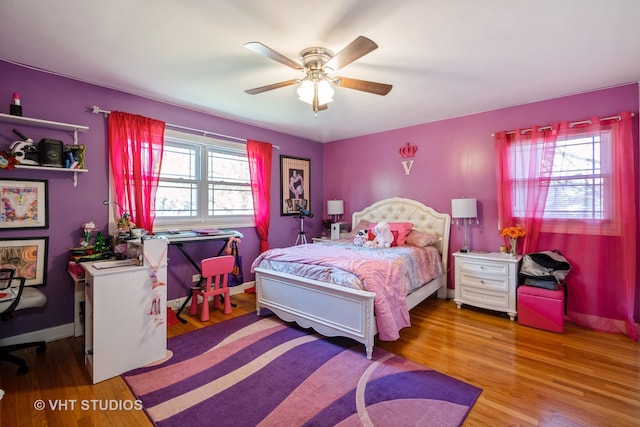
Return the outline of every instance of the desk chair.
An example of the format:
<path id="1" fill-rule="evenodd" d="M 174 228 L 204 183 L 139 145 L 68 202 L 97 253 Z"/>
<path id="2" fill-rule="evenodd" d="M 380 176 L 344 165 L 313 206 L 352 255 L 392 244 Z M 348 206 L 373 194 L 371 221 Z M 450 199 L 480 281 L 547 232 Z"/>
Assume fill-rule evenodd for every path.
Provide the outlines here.
<path id="1" fill-rule="evenodd" d="M 216 309 L 220 307 L 220 297 L 223 296 L 224 300 L 224 314 L 231 314 L 232 310 L 228 285 L 228 275 L 232 272 L 235 261 L 235 256 L 228 255 L 228 256 L 213 257 L 201 260 L 201 271 L 202 277 L 206 279 L 206 283 L 204 287 L 196 287 L 192 288 L 192 297 L 190 315 L 196 315 L 198 311 L 198 296 L 202 297 L 202 304 L 200 312 L 200 321 L 209 321 L 209 297 L 213 295 L 213 308 Z"/>
<path id="2" fill-rule="evenodd" d="M 46 303 L 46 297 L 43 293 L 36 289 L 31 287 L 25 287 L 25 277 L 15 277 L 15 269 L 11 268 L 0 268 L 0 294 L 14 293 L 15 298 L 4 301 L 0 301 L 0 320 L 4 321 L 12 317 L 13 311 L 35 307 L 43 307 Z M 28 367 L 23 359 L 13 355 L 9 352 L 25 348 L 36 347 L 37 353 L 43 353 L 46 349 L 46 341 L 38 341 L 9 345 L 0 347 L 0 359 L 18 365 L 18 375 L 28 373 Z"/>

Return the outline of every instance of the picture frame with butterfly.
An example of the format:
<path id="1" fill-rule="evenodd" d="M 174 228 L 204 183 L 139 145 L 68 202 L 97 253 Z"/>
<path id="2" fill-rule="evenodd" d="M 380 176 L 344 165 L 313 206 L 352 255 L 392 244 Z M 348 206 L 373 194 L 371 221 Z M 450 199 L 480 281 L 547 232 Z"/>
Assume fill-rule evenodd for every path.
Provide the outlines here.
<path id="1" fill-rule="evenodd" d="M 48 220 L 48 180 L 12 179 L 0 179 L 0 229 L 45 229 L 49 227 Z"/>

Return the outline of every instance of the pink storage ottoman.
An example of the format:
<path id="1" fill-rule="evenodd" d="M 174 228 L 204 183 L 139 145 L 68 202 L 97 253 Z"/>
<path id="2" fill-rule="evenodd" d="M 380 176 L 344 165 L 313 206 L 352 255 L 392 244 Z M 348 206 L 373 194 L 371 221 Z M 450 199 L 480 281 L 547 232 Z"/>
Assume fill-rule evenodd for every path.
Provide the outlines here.
<path id="1" fill-rule="evenodd" d="M 565 296 L 563 287 L 561 285 L 558 290 L 552 290 L 524 285 L 518 287 L 517 294 L 517 315 L 519 324 L 559 333 L 563 333 L 564 315 L 564 300 Z"/>

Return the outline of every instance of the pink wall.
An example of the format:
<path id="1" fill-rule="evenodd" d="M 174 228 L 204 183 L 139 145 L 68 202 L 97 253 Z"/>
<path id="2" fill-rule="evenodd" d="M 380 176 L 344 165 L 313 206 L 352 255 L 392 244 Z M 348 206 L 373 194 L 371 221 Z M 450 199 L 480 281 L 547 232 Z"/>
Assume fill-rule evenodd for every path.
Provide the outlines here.
<path id="1" fill-rule="evenodd" d="M 498 232 L 494 143 L 491 134 L 496 131 L 530 127 L 535 124 L 544 125 L 564 120 L 575 121 L 597 116 L 609 116 L 624 111 L 636 112 L 636 158 L 638 158 L 637 117 L 639 100 L 637 83 L 613 88 L 441 121 L 330 143 L 325 148 L 324 195 L 326 199 L 343 199 L 345 203 L 345 218 L 349 221 L 351 212 L 359 210 L 377 200 L 397 196 L 418 200 L 442 212 L 450 213 L 451 198 L 477 197 L 480 225 L 470 228 L 470 245 L 472 249 L 496 251 L 503 242 Z M 410 176 L 405 175 L 398 149 L 408 142 L 418 147 Z M 451 236 L 451 252 L 457 251 L 463 244 L 463 228 L 452 223 Z M 453 274 L 449 271 L 449 287 L 453 287 Z"/>

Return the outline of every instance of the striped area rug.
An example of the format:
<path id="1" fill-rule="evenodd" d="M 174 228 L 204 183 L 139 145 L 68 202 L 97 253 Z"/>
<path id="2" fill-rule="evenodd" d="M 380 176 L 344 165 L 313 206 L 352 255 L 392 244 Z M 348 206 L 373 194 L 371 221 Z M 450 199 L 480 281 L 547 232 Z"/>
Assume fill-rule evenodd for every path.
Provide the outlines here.
<path id="1" fill-rule="evenodd" d="M 158 426 L 333 426 L 460 426 L 480 393 L 480 389 L 380 349 L 374 349 L 373 361 L 366 359 L 363 346 L 345 338 L 326 338 L 284 322 L 274 316 L 260 317 L 252 313 L 169 339 L 168 346 L 172 357 L 162 362 L 125 373 L 123 377 L 137 398 L 141 400 L 148 417 Z"/>

